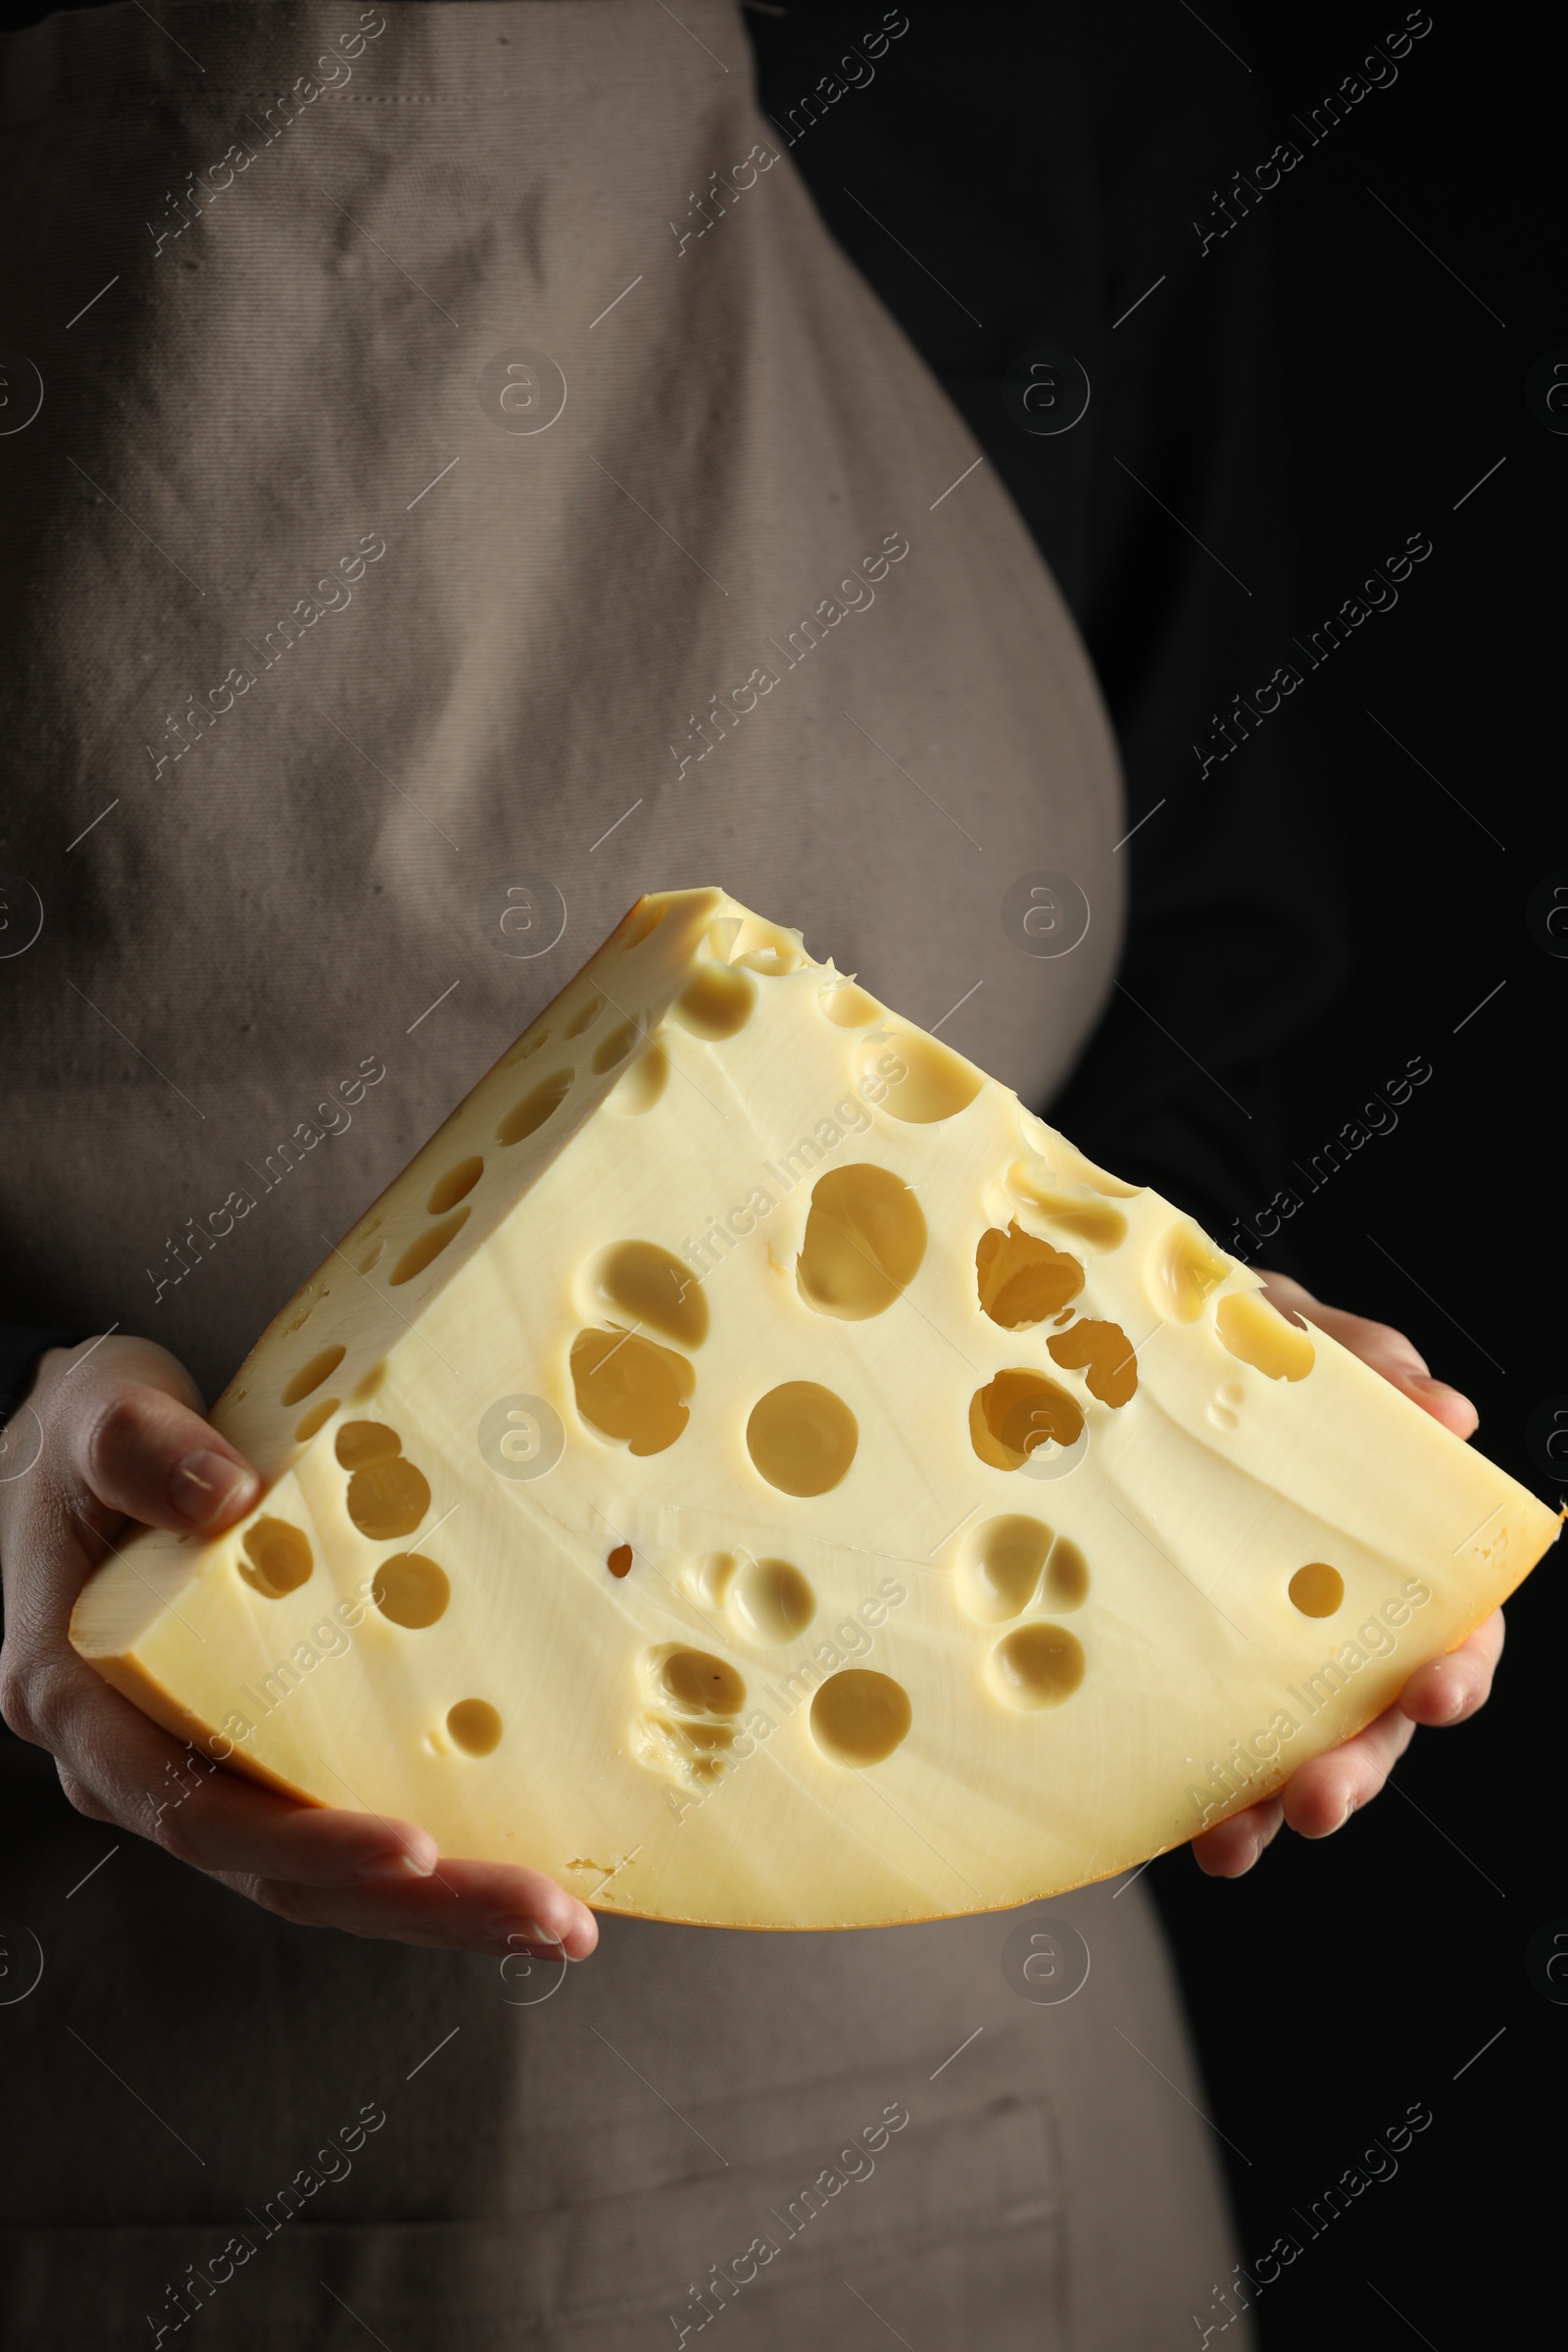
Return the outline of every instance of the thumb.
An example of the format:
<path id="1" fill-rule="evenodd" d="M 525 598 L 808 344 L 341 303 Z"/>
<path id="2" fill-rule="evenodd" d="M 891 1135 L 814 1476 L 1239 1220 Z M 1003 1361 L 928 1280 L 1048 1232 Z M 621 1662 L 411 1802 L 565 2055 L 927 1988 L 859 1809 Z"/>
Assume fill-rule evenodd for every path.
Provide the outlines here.
<path id="1" fill-rule="evenodd" d="M 255 1502 L 263 1484 L 253 1465 L 193 1407 L 195 1392 L 187 1374 L 172 1356 L 149 1343 L 96 1370 L 82 1362 L 85 1392 L 68 1421 L 68 1454 L 73 1471 L 91 1496 L 108 1510 L 178 1533 L 213 1533 L 242 1515 Z"/>

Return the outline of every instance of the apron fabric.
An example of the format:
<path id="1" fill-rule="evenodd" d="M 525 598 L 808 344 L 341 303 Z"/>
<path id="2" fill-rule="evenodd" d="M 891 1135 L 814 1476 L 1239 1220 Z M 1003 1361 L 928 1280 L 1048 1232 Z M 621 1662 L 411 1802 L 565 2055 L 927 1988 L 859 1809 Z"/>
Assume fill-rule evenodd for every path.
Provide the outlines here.
<path id="1" fill-rule="evenodd" d="M 718 881 L 1039 1103 L 1063 1080 L 1106 998 L 1121 927 L 1116 757 L 1087 662 L 1053 582 L 958 417 L 824 231 L 753 93 L 742 25 L 727 0 L 273 6 L 234 2 L 57 17 L 2 45 L 0 166 L 15 221 L 2 429 L 42 382 L 37 416 L 0 434 L 10 804 L 4 814 L 4 1247 L 20 1314 L 154 1336 L 214 1395 L 267 1320 L 641 891 Z M 206 2338 L 239 2352 L 326 2344 L 612 2352 L 720 2323 L 735 2347 L 876 2340 L 879 2318 L 919 2345 L 1128 2346 L 1188 2325 L 1231 2261 L 1202 2098 L 1143 1888 L 1060 1903 L 1093 1954 L 1089 1983 L 1060 2006 L 1022 1999 L 1003 1968 L 1008 1918 L 835 1936 L 746 1936 L 610 1919 L 591 1964 L 552 1974 L 291 1929 L 65 1806 L 44 1757 L 0 1747 L 10 1842 L 0 1904 L 16 1953 L 0 2014 L 7 2103 L 0 2338 L 37 2350 Z M 1004 904 L 1019 876 L 1071 875 L 1091 919 L 1071 954 L 1021 954 Z M 843 2153 L 870 2126 L 886 2136 L 867 2174 Z"/>

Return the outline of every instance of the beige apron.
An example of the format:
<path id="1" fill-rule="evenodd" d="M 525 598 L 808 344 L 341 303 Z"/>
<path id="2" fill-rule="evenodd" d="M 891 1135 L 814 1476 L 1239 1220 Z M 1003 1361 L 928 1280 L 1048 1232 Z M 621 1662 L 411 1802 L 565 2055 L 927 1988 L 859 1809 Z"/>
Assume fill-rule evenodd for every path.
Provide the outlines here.
<path id="1" fill-rule="evenodd" d="M 21 1312 L 142 1331 L 172 1347 L 212 1394 L 268 1317 L 641 890 L 720 881 L 1041 1103 L 1066 1073 L 1107 992 L 1119 930 L 1119 778 L 1099 696 L 1061 602 L 989 467 L 906 344 L 828 239 L 753 96 L 743 26 L 725 0 L 499 0 L 497 5 L 236 5 L 58 17 L 4 45 L 0 135 L 13 255 L 0 453 L 7 745 L 16 785 L 3 831 L 4 1213 Z M 40 1937 L 44 1980 L 0 2015 L 10 2101 L 0 2334 L 34 2348 L 183 2339 L 178 2320 L 228 2347 L 352 2342 L 613 2352 L 719 2323 L 736 2347 L 878 2340 L 880 2318 L 917 2346 L 1131 2346 L 1187 2327 L 1228 2265 L 1211 2140 L 1143 1889 L 1067 1902 L 1094 1965 L 1070 2002 L 1024 1999 L 1003 1969 L 1008 1919 L 834 1937 L 740 1937 L 607 1920 L 601 1955 L 563 1981 L 283 1928 L 131 1840 L 69 1894 L 114 1838 L 70 1814 L 12 1743 L 19 1845 L 0 1908 Z M 1046 871 L 1072 877 L 1089 924 L 1070 954 L 1027 953 L 1014 885 Z M 849 2170 L 848 2139 L 897 2108 L 871 2173 Z"/>

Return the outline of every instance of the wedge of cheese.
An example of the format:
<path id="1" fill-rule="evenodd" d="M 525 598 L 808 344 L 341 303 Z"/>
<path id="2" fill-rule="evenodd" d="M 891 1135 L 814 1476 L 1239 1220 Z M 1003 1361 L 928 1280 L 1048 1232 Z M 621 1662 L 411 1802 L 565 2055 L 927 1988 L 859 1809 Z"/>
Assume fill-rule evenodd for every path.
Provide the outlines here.
<path id="1" fill-rule="evenodd" d="M 267 1478 L 263 1503 L 217 1543 L 142 1531 L 89 1581 L 73 1619 L 77 1649 L 162 1725 L 300 1798 L 418 1820 L 453 1853 L 528 1862 L 603 1908 L 686 1921 L 794 1929 L 893 1922 L 1017 1903 L 1131 1867 L 1257 1797 L 1388 1706 L 1415 1665 L 1456 1643 L 1511 1591 L 1554 1537 L 1554 1515 L 1319 1331 L 1291 1323 L 1169 1202 L 1102 1174 L 997 1083 L 714 888 L 647 898 L 469 1096 L 266 1333 L 213 1415 Z"/>

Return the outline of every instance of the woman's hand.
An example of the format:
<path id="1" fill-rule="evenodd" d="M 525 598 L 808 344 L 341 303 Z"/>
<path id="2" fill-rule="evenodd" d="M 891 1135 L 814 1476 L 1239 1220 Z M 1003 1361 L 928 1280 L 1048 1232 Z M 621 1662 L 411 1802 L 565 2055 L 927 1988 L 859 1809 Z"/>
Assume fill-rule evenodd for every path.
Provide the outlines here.
<path id="1" fill-rule="evenodd" d="M 162 1348 L 141 1339 L 106 1338 L 73 1350 L 48 1349 L 16 1420 L 36 1445 L 28 1409 L 41 1428 L 41 1451 L 30 1470 L 0 1485 L 0 1567 L 4 1568 L 5 1641 L 0 1655 L 0 1712 L 15 1734 L 53 1752 L 64 1791 L 78 1811 L 147 1838 L 172 1855 L 286 1919 L 369 1936 L 501 1954 L 527 1946 L 580 1960 L 595 1948 L 598 1929 L 588 1908 L 537 1872 L 501 1864 L 441 1859 L 432 1836 L 416 1825 L 296 1802 L 225 1770 L 191 1771 L 191 1749 L 156 1727 L 78 1656 L 69 1643 L 69 1620 L 80 1588 L 125 1518 L 211 1538 L 251 1509 L 262 1485 L 256 1471 L 201 1415 L 201 1400 L 185 1369 Z"/>
<path id="2" fill-rule="evenodd" d="M 1234 1879 L 1250 1869 L 1285 1822 L 1308 1838 L 1329 1836 L 1380 1791 L 1418 1725 L 1438 1727 L 1459 1723 L 1486 1702 L 1505 1634 L 1499 1609 L 1455 1650 L 1417 1668 L 1391 1708 L 1351 1739 L 1300 1765 L 1277 1795 L 1234 1814 L 1192 1841 L 1197 1861 L 1207 1874 Z M 1471 1436 L 1479 1423 L 1476 1409 L 1462 1395 L 1432 1377 L 1409 1340 L 1386 1326 L 1320 1303 L 1298 1284 L 1284 1275 L 1266 1275 L 1265 1292 L 1282 1311 L 1304 1314 L 1462 1440 Z"/>

